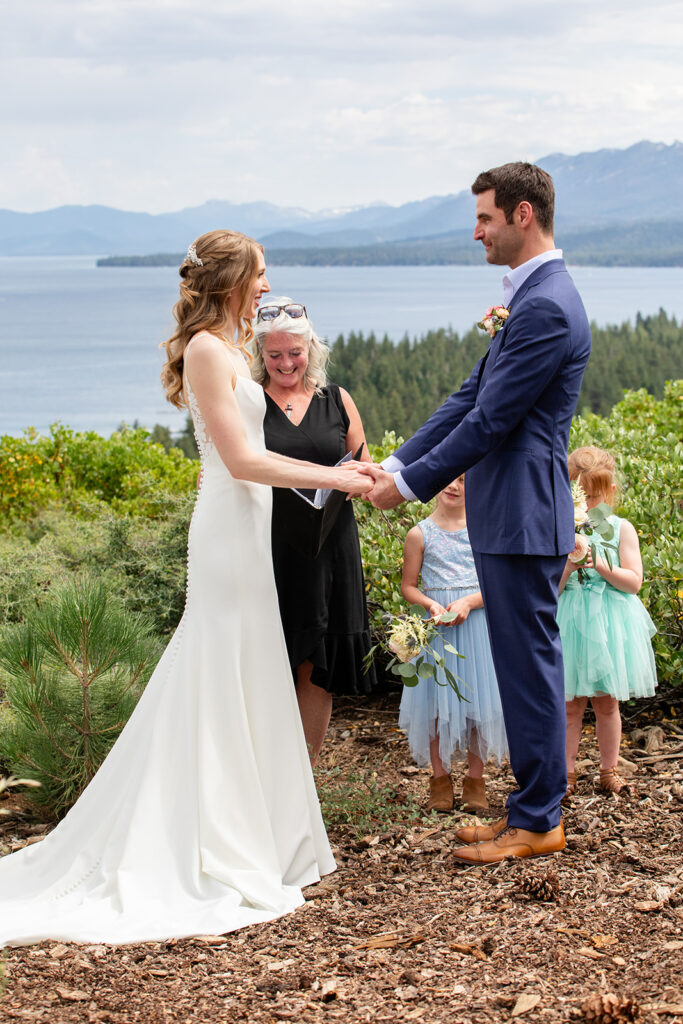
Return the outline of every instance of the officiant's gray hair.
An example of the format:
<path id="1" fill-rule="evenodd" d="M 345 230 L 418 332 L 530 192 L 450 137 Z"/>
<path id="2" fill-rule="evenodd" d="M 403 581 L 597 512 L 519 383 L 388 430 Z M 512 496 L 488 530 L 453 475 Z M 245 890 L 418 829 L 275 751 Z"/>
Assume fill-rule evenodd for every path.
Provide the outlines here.
<path id="1" fill-rule="evenodd" d="M 305 388 L 319 394 L 327 382 L 327 365 L 329 358 L 329 349 L 324 339 L 317 334 L 306 314 L 297 318 L 292 318 L 282 309 L 275 319 L 266 321 L 258 320 L 254 321 L 254 340 L 253 347 L 254 357 L 251 366 L 251 374 L 253 379 L 264 387 L 268 385 L 269 379 L 262 353 L 263 345 L 271 333 L 284 333 L 305 341 L 308 346 L 308 362 L 304 379 Z M 292 304 L 294 300 L 286 296 L 268 297 L 267 305 L 277 305 L 281 306 Z"/>

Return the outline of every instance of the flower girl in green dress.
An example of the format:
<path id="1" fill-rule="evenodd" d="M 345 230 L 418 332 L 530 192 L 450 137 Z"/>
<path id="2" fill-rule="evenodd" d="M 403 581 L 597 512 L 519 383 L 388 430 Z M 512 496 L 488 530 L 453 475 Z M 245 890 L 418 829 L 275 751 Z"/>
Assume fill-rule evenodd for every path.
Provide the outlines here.
<path id="1" fill-rule="evenodd" d="M 657 683 L 655 665 L 650 639 L 656 630 L 648 613 L 637 595 L 642 585 L 643 573 L 637 532 L 631 522 L 613 515 L 608 518 L 615 532 L 611 543 L 619 552 L 611 552 L 612 569 L 599 536 L 593 533 L 596 557 L 594 563 L 589 550 L 581 575 L 577 573 L 579 566 L 568 559 L 560 585 L 558 615 L 563 651 L 567 716 L 566 750 L 569 798 L 575 791 L 577 783 L 575 766 L 581 736 L 583 715 L 590 698 L 596 719 L 596 733 L 600 755 L 600 789 L 606 793 L 619 793 L 628 786 L 617 770 L 621 733 L 620 700 L 653 695 Z M 613 507 L 617 490 L 615 461 L 609 452 L 590 446 L 577 449 L 569 455 L 569 479 L 579 481 L 585 493 L 588 510 L 602 503 Z"/>

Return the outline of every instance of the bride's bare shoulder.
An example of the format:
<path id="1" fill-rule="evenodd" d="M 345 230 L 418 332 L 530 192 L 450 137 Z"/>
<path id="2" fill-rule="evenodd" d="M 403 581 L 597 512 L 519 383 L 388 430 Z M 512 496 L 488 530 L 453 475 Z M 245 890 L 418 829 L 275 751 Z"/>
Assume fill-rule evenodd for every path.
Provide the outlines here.
<path id="1" fill-rule="evenodd" d="M 225 353 L 225 343 L 216 335 L 206 330 L 201 330 L 191 337 L 185 349 L 184 357 L 186 361 L 195 361 L 198 356 L 213 356 L 219 353 Z"/>
<path id="2" fill-rule="evenodd" d="M 202 330 L 193 336 L 187 344 L 184 357 L 185 375 L 189 375 L 190 381 L 213 380 L 223 379 L 226 372 L 234 390 L 236 377 L 239 373 L 241 368 L 236 365 L 228 346 L 223 339 L 207 330 Z"/>

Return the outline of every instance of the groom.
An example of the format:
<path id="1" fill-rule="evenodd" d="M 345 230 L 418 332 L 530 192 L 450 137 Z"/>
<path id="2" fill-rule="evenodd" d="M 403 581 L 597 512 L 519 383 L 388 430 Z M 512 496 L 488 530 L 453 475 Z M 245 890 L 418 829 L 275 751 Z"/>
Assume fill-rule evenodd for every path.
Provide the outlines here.
<path id="1" fill-rule="evenodd" d="M 487 262 L 511 268 L 503 279 L 504 301 L 510 312 L 491 327 L 492 342 L 469 378 L 382 467 L 364 464 L 376 481 L 368 495 L 377 508 L 390 509 L 405 499 L 427 501 L 465 471 L 468 528 L 485 607 L 517 790 L 508 799 L 506 816 L 490 826 L 460 830 L 456 858 L 467 863 L 490 864 L 509 858 L 545 855 L 565 848 L 560 803 L 566 791 L 565 712 L 562 654 L 556 618 L 558 586 L 567 555 L 574 545 L 573 506 L 567 471 L 568 434 L 592 342 L 585 310 L 553 239 L 554 191 L 551 177 L 538 166 L 512 162 L 480 174 L 471 188 L 477 199 L 474 239 L 484 244 Z"/>

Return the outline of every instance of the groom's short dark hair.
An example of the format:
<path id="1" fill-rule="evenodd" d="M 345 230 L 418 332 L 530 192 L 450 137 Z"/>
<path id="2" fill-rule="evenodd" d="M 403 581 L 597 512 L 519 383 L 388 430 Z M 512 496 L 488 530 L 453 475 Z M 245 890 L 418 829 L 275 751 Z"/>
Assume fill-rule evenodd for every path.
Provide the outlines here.
<path id="1" fill-rule="evenodd" d="M 555 193 L 551 176 L 540 167 L 526 162 L 512 162 L 489 170 L 479 174 L 472 185 L 472 194 L 477 195 L 492 189 L 495 191 L 495 205 L 504 211 L 507 223 L 512 223 L 514 211 L 522 200 L 529 202 L 533 209 L 539 226 L 544 233 L 552 234 L 553 230 Z"/>

